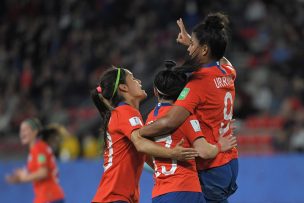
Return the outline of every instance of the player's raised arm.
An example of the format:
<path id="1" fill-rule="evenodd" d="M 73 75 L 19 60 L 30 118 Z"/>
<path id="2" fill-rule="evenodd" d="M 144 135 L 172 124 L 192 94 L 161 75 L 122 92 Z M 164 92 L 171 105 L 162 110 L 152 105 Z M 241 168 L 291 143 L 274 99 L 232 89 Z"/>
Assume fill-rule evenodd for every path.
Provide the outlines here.
<path id="1" fill-rule="evenodd" d="M 191 37 L 187 31 L 184 25 L 182 18 L 181 18 L 177 20 L 177 24 L 180 30 L 180 31 L 176 40 L 177 40 L 177 42 L 182 44 L 186 46 L 189 46 L 191 42 Z"/>

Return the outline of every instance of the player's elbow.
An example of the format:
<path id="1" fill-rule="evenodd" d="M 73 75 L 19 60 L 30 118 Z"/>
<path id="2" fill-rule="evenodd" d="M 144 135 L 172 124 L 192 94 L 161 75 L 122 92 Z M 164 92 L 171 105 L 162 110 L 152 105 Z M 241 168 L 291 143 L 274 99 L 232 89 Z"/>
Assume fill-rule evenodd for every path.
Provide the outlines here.
<path id="1" fill-rule="evenodd" d="M 45 167 L 43 167 L 39 169 L 34 176 L 36 176 L 32 178 L 35 180 L 42 180 L 46 178 L 47 178 L 48 174 L 48 169 Z"/>

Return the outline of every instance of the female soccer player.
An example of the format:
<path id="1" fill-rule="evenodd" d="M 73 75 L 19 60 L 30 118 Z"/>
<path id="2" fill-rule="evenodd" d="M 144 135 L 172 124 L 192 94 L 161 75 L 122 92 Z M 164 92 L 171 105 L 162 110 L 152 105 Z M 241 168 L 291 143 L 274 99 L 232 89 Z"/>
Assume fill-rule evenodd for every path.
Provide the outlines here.
<path id="1" fill-rule="evenodd" d="M 197 203 L 201 203 L 205 202 L 205 198 L 201 192 L 201 188 L 196 169 L 195 161 L 191 160 L 183 162 L 167 159 L 163 159 L 155 157 L 153 162 L 155 171 L 154 178 L 155 182 L 152 195 L 153 199 L 152 203 L 182 203 L 186 202 Z M 168 148 L 175 146 L 178 141 L 183 138 L 185 142 L 184 146 L 190 147 L 191 146 L 198 150 L 200 157 L 206 159 L 214 158 L 219 152 L 223 152 L 229 150 L 236 145 L 236 138 L 231 136 L 221 137 L 216 145 L 212 145 L 207 142 L 204 137 L 197 119 L 194 115 L 190 115 L 181 126 L 172 133 L 168 135 L 156 137 L 153 139 L 159 144 Z M 183 73 L 170 70 L 165 70 L 159 72 L 156 76 L 154 82 L 154 92 L 158 99 L 158 103 L 148 116 L 147 123 L 151 123 L 163 116 L 171 109 L 174 102 L 178 97 L 180 93 L 187 83 L 187 76 Z"/>
<path id="2" fill-rule="evenodd" d="M 20 137 L 22 145 L 28 145 L 30 149 L 30 153 L 28 159 L 27 169 L 19 169 L 15 170 L 12 174 L 7 177 L 7 181 L 10 183 L 20 183 L 33 182 L 34 191 L 35 195 L 34 203 L 64 203 L 64 195 L 63 191 L 58 183 L 57 174 L 58 173 L 54 155 L 53 156 L 52 150 L 45 142 L 38 138 L 39 131 L 43 128 L 39 120 L 35 118 L 30 118 L 25 120 L 21 123 L 20 132 Z"/>
<path id="3" fill-rule="evenodd" d="M 158 145 L 151 141 L 136 135 L 131 136 L 132 131 L 143 126 L 141 116 L 138 110 L 140 102 L 147 97 L 145 92 L 141 87 L 141 82 L 133 76 L 131 72 L 125 69 L 119 68 L 111 68 L 104 73 L 102 77 L 99 85 L 96 89 L 92 91 L 92 98 L 103 120 L 105 144 L 104 159 L 104 173 L 92 202 L 127 202 L 131 203 L 139 201 L 139 179 L 142 171 L 145 158 L 143 152 L 156 157 L 171 158 L 180 160 L 193 159 L 198 155 L 197 151 L 192 148 L 181 148 L 182 141 L 173 149 L 169 149 Z"/>
<path id="4" fill-rule="evenodd" d="M 231 129 L 230 124 L 233 113 L 233 105 L 235 94 L 234 82 L 236 77 L 236 72 L 229 62 L 222 63 L 228 40 L 227 26 L 228 20 L 226 16 L 220 13 L 211 13 L 203 21 L 195 27 L 189 40 L 188 52 L 191 59 L 186 63 L 186 67 L 179 70 L 191 73 L 190 80 L 181 93 L 174 105 L 166 115 L 151 124 L 133 132 L 133 134 L 138 134 L 145 137 L 150 137 L 162 135 L 170 133 L 184 122 L 189 115 L 193 114 L 197 117 L 205 137 L 208 142 L 212 144 L 216 144 L 220 136 L 226 136 L 231 134 Z M 236 178 L 238 173 L 238 156 L 237 149 L 234 148 L 229 151 L 220 153 L 213 159 L 204 160 L 199 158 L 197 165 L 203 192 L 207 202 L 227 202 L 227 198 L 237 190 Z M 183 27 L 177 40 L 179 41 L 181 37 L 188 37 L 187 33 Z M 219 62 L 221 59 L 221 66 Z"/>

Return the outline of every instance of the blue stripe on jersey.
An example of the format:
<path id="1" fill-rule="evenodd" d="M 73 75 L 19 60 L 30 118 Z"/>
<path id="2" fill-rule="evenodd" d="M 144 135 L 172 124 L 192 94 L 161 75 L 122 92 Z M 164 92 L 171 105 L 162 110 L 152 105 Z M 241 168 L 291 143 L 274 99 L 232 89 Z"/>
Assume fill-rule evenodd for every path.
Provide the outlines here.
<path id="1" fill-rule="evenodd" d="M 119 102 L 117 106 L 117 107 L 125 105 L 129 105 L 127 103 L 123 102 Z"/>
<path id="2" fill-rule="evenodd" d="M 158 103 L 154 110 L 154 116 L 155 118 L 158 114 L 159 110 L 162 106 L 170 106 L 173 104 L 167 103 Z"/>
<path id="3" fill-rule="evenodd" d="M 216 62 L 213 62 L 202 67 L 203 68 L 210 68 L 216 66 L 223 74 L 227 74 L 225 70 L 222 68 L 221 67 L 219 64 L 219 61 L 214 61 Z"/>

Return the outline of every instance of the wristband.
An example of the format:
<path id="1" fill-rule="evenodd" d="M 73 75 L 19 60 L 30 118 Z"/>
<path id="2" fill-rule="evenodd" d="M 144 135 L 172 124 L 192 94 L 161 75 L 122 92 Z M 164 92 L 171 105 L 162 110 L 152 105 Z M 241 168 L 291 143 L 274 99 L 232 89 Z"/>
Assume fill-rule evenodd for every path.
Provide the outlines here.
<path id="1" fill-rule="evenodd" d="M 220 153 L 222 149 L 222 147 L 220 143 L 216 143 L 216 145 L 218 149 L 218 153 Z"/>

